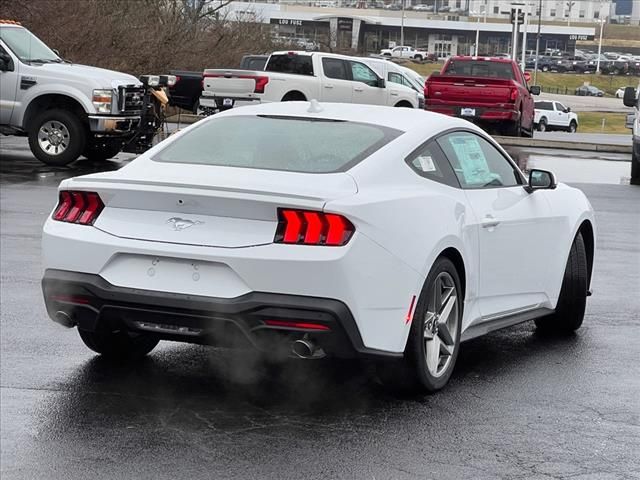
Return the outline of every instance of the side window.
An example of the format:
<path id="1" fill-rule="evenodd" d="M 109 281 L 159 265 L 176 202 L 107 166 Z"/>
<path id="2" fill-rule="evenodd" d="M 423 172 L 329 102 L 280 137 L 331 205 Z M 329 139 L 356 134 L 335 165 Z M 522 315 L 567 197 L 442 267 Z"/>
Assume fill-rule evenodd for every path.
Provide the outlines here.
<path id="1" fill-rule="evenodd" d="M 378 84 L 378 77 L 370 68 L 363 64 L 358 62 L 351 62 L 352 77 L 353 81 L 361 82 L 373 87 L 376 87 Z"/>
<path id="2" fill-rule="evenodd" d="M 555 106 L 557 111 L 564 112 L 566 109 L 566 107 L 562 104 L 558 102 L 555 102 Z"/>
<path id="3" fill-rule="evenodd" d="M 427 144 L 420 147 L 409 156 L 406 160 L 407 164 L 419 175 L 434 181 L 448 185 L 460 189 L 460 185 L 452 168 L 436 142 L 432 141 Z"/>
<path id="4" fill-rule="evenodd" d="M 473 133 L 467 132 L 455 132 L 440 137 L 437 141 L 451 164 L 462 188 L 469 189 L 474 189 L 517 186 L 522 184 L 522 177 L 515 167 L 511 164 L 505 156 L 485 139 Z"/>
<path id="5" fill-rule="evenodd" d="M 536 102 L 535 104 L 535 108 L 541 110 L 553 110 L 553 104 L 550 102 L 543 101 L 539 102 Z"/>
<path id="6" fill-rule="evenodd" d="M 348 80 L 348 79 L 345 61 L 340 59 L 332 58 L 323 58 L 322 61 L 323 70 L 326 77 L 335 79 Z"/>
<path id="7" fill-rule="evenodd" d="M 403 84 L 402 76 L 400 74 L 393 72 L 389 72 L 388 75 L 388 81 L 393 83 L 402 84 Z"/>

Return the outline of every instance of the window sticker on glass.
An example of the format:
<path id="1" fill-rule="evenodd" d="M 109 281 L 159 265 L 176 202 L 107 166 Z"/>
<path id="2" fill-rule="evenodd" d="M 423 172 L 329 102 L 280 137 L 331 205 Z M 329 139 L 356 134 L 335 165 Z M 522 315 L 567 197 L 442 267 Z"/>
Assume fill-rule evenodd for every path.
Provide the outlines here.
<path id="1" fill-rule="evenodd" d="M 417 161 L 419 162 L 419 167 L 422 171 L 423 172 L 434 172 L 437 170 L 433 160 L 431 156 L 429 155 L 421 155 L 417 157 Z"/>
<path id="2" fill-rule="evenodd" d="M 471 135 L 455 136 L 448 137 L 448 139 L 456 154 L 459 160 L 465 182 L 468 184 L 476 184 L 485 185 L 490 183 L 495 179 L 500 177 L 491 172 L 481 146 L 476 137 Z"/>

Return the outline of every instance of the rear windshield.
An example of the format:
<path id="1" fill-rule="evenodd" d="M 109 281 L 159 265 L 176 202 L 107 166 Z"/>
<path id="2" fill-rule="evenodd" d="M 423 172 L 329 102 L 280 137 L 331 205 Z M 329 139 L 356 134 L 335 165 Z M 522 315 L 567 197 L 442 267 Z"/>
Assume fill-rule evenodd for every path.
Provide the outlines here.
<path id="1" fill-rule="evenodd" d="M 294 117 L 250 116 L 215 117 L 186 133 L 155 156 L 154 161 L 182 163 L 314 173 L 328 173 L 346 171 L 400 135 L 401 131 L 370 124 Z"/>
<path id="2" fill-rule="evenodd" d="M 472 60 L 454 60 L 449 63 L 443 75 L 458 75 L 474 77 L 480 77 L 501 78 L 514 80 L 513 70 L 511 63 L 499 62 L 493 62 L 481 60 L 476 61 Z"/>
<path id="3" fill-rule="evenodd" d="M 313 69 L 312 58 L 310 55 L 287 54 L 279 54 L 277 55 L 271 55 L 266 65 L 265 70 L 274 72 L 295 74 L 308 75 L 314 75 Z"/>

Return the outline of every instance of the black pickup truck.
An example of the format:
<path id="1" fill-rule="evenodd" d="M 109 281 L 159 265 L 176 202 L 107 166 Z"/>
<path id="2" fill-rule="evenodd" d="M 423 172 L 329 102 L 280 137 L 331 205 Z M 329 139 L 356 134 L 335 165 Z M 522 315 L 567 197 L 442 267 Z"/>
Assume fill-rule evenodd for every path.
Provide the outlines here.
<path id="1" fill-rule="evenodd" d="M 177 80 L 174 86 L 169 88 L 169 104 L 197 114 L 199 101 L 203 89 L 202 82 L 203 77 L 201 72 L 173 70 L 169 74 L 175 75 Z M 249 70 L 263 70 L 269 55 L 246 55 L 242 57 L 239 68 Z"/>

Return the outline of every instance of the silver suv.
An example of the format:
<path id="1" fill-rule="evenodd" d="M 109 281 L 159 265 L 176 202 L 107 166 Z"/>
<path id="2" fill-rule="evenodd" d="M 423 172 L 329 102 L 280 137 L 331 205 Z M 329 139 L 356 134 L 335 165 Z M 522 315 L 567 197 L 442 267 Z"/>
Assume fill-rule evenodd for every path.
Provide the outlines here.
<path id="1" fill-rule="evenodd" d="M 141 83 L 131 75 L 93 67 L 74 64 L 67 62 L 29 31 L 16 22 L 0 21 L 0 132 L 6 135 L 28 135 L 31 150 L 38 159 L 48 165 L 66 165 L 82 155 L 93 160 L 103 160 L 115 156 L 129 139 L 133 137 L 140 122 L 144 91 Z"/>

